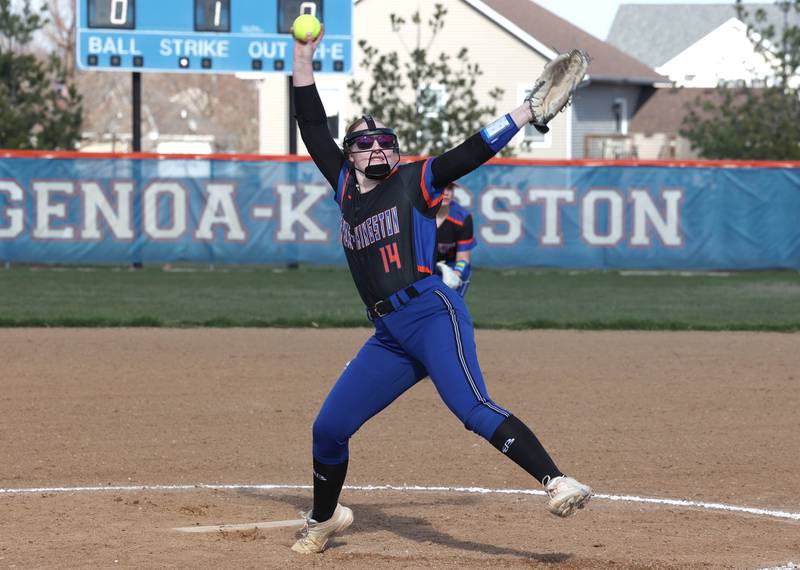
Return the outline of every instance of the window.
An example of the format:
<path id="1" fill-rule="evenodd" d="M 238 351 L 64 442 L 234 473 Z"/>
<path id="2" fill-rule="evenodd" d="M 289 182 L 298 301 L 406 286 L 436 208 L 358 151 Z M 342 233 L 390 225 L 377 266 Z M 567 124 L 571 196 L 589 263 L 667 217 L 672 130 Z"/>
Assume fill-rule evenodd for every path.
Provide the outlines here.
<path id="1" fill-rule="evenodd" d="M 421 86 L 418 97 L 419 105 L 417 111 L 419 116 L 434 122 L 439 121 L 440 112 L 447 100 L 447 91 L 444 85 L 436 83 Z M 448 121 L 443 121 L 441 125 L 443 135 L 448 137 L 449 129 Z M 422 137 L 424 133 L 420 130 L 417 135 Z"/>
<path id="2" fill-rule="evenodd" d="M 420 90 L 420 99 L 423 105 L 418 111 L 422 114 L 424 111 L 425 116 L 432 117 L 438 116 L 439 111 L 444 105 L 447 95 L 446 89 L 444 85 L 435 83 L 423 86 Z"/>
<path id="3" fill-rule="evenodd" d="M 327 115 L 329 130 L 334 139 L 340 142 L 343 137 L 342 128 L 343 130 L 342 111 L 343 99 L 341 86 L 331 85 L 318 85 L 318 91 Z"/>
<path id="4" fill-rule="evenodd" d="M 551 133 L 543 134 L 538 131 L 532 124 L 527 124 L 522 128 L 523 136 L 523 145 L 529 148 L 550 148 L 552 145 L 552 137 Z M 531 92 L 531 85 L 520 85 L 518 88 L 518 100 L 521 104 Z"/>
<path id="5" fill-rule="evenodd" d="M 622 98 L 616 98 L 612 104 L 612 115 L 614 122 L 614 128 L 616 133 L 621 134 L 627 134 L 628 127 L 627 106 L 626 100 Z"/>

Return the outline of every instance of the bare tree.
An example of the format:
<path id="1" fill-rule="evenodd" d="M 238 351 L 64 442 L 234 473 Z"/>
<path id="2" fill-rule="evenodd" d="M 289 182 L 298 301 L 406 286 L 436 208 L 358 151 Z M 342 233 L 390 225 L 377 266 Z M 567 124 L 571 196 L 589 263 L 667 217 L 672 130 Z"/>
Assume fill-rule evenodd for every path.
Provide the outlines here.
<path id="1" fill-rule="evenodd" d="M 142 84 L 143 150 L 152 150 L 160 135 L 186 135 L 201 134 L 214 136 L 216 150 L 226 152 L 256 152 L 258 148 L 258 99 L 254 84 L 228 75 L 185 75 L 144 73 Z M 75 59 L 76 30 L 77 26 L 74 0 L 40 0 L 47 8 L 48 20 L 41 32 L 40 47 L 52 54 L 60 60 L 71 78 L 75 79 L 84 102 L 84 120 L 82 128 L 88 142 L 111 142 L 113 150 L 125 150 L 129 146 L 131 138 L 131 89 L 130 74 L 121 72 L 89 71 L 78 71 Z"/>
<path id="2" fill-rule="evenodd" d="M 70 77 L 74 77 L 75 71 L 76 16 L 73 2 L 68 0 L 47 0 L 49 21 L 42 31 L 45 38 L 64 65 Z"/>

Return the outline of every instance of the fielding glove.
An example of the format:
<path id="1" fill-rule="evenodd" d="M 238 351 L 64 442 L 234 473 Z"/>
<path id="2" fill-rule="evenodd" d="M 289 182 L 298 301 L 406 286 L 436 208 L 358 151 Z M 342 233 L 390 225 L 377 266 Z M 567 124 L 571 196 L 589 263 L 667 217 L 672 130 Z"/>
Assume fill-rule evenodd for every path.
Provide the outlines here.
<path id="1" fill-rule="evenodd" d="M 536 81 L 531 92 L 525 100 L 529 106 L 534 118 L 530 121 L 540 133 L 546 133 L 550 129 L 545 125 L 569 104 L 574 93 L 588 69 L 590 58 L 584 51 L 574 49 L 568 53 L 560 54 L 546 65 L 541 75 Z"/>

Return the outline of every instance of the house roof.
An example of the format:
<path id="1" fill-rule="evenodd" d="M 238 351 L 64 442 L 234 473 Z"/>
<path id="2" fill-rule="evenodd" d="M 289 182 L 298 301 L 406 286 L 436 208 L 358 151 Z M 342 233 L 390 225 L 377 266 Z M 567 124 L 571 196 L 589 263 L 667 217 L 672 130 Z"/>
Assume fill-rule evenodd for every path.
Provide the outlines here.
<path id="1" fill-rule="evenodd" d="M 142 146 L 147 150 L 156 143 L 149 138 L 151 133 L 159 138 L 156 140 L 213 137 L 217 151 L 252 152 L 257 146 L 257 101 L 255 87 L 232 76 L 157 74 L 142 74 Z M 79 71 L 76 75 L 76 83 L 84 99 L 83 132 L 93 141 L 105 136 L 117 140 L 131 140 L 131 104 L 129 83 L 119 80 L 119 74 Z"/>
<path id="2" fill-rule="evenodd" d="M 719 91 L 713 88 L 658 88 L 636 112 L 629 125 L 629 132 L 634 133 L 652 134 L 654 133 L 677 134 L 681 128 L 683 119 L 687 114 L 687 105 L 698 97 L 719 104 L 722 100 L 722 96 Z"/>
<path id="3" fill-rule="evenodd" d="M 721 4 L 623 4 L 619 7 L 611 27 L 606 42 L 653 68 L 657 68 L 666 63 L 708 34 L 733 18 L 738 18 L 733 2 Z M 746 4 L 745 8 L 752 14 L 747 20 L 753 22 L 756 9 L 764 9 L 768 24 L 773 24 L 778 35 L 783 26 L 784 14 L 777 5 L 770 4 Z M 800 21 L 800 14 L 789 12 L 789 25 L 798 25 Z"/>
<path id="4" fill-rule="evenodd" d="M 669 80 L 648 66 L 613 46 L 595 37 L 530 0 L 464 0 L 469 4 L 508 29 L 508 22 L 515 28 L 526 34 L 540 46 L 545 46 L 551 53 L 541 50 L 546 57 L 552 57 L 553 53 L 562 53 L 574 48 L 584 49 L 591 57 L 592 61 L 589 71 L 589 76 L 592 81 L 644 84 L 651 84 Z M 528 42 L 532 47 L 537 48 L 534 43 Z"/>

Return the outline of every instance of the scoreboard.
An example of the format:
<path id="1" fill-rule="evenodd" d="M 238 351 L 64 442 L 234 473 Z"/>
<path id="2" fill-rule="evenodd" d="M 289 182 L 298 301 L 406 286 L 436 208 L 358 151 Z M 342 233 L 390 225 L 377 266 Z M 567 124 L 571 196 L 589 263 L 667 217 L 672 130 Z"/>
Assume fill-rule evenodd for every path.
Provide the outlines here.
<path id="1" fill-rule="evenodd" d="M 289 30 L 295 18 L 302 13 L 314 14 L 325 25 L 325 36 L 315 52 L 314 71 L 326 73 L 350 73 L 352 69 L 352 24 L 353 0 L 76 0 L 77 33 L 76 58 L 79 68 L 86 70 L 197 73 L 273 72 L 288 74 L 292 72 L 293 39 Z"/>

